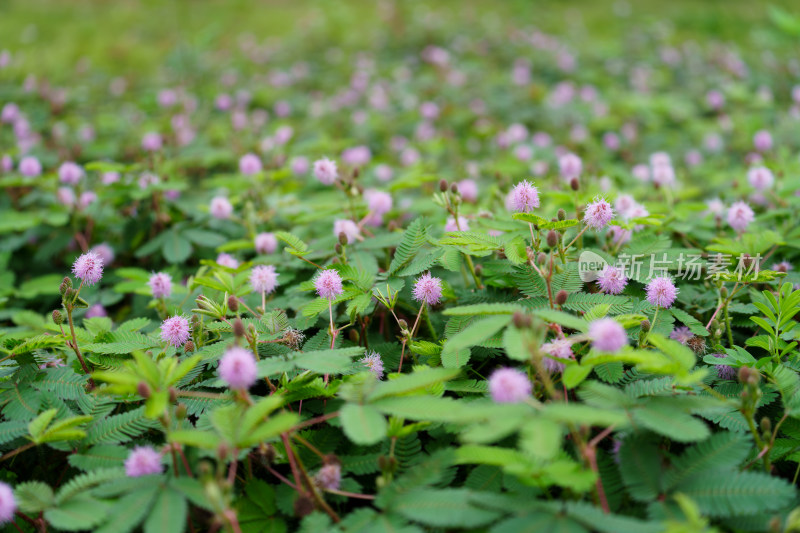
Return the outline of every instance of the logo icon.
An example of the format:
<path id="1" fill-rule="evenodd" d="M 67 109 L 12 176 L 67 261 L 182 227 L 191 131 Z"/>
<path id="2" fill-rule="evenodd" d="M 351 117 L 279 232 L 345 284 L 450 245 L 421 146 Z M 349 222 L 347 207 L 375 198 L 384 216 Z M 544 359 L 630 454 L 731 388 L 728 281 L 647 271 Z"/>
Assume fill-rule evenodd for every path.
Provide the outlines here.
<path id="1" fill-rule="evenodd" d="M 596 253 L 589 251 L 584 251 L 579 255 L 578 266 L 579 277 L 585 282 L 591 282 L 597 280 L 599 273 L 608 263 L 605 259 Z"/>

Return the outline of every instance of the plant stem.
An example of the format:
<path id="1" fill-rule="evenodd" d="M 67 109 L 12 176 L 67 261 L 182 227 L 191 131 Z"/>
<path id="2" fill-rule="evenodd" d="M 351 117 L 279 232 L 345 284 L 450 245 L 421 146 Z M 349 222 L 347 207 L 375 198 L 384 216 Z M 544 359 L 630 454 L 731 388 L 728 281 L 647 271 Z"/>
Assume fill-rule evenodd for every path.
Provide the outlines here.
<path id="1" fill-rule="evenodd" d="M 72 339 L 72 343 L 71 346 L 77 357 L 83 370 L 88 377 L 89 375 L 89 389 L 94 389 L 95 385 L 90 375 L 90 371 L 79 349 L 74 327 L 72 313 L 72 304 L 66 307 L 69 326 Z"/>

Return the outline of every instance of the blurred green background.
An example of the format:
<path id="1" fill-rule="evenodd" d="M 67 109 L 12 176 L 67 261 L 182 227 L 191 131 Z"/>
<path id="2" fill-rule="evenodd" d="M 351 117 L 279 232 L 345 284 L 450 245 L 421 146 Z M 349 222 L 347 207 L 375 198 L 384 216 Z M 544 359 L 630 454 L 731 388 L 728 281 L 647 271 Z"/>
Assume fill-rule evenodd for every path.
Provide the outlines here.
<path id="1" fill-rule="evenodd" d="M 426 20 L 431 32 L 427 36 L 435 41 L 437 24 L 459 25 L 465 33 L 486 32 L 502 35 L 510 27 L 536 26 L 544 31 L 567 37 L 575 50 L 611 54 L 623 51 L 627 40 L 640 29 L 656 26 L 677 43 L 688 39 L 700 41 L 717 40 L 760 51 L 786 46 L 786 42 L 777 43 L 768 12 L 774 6 L 796 13 L 800 11 L 797 1 L 777 0 L 767 3 L 750 0 L 601 1 L 511 0 L 504 1 L 474 0 L 428 2 L 379 0 L 4 0 L 0 2 L 0 49 L 7 49 L 24 58 L 25 67 L 33 74 L 47 74 L 53 81 L 65 81 L 75 74 L 74 67 L 84 57 L 107 74 L 146 75 L 194 49 L 227 50 L 248 32 L 259 42 L 291 36 L 322 48 L 333 45 L 351 49 L 406 39 L 410 21 Z"/>

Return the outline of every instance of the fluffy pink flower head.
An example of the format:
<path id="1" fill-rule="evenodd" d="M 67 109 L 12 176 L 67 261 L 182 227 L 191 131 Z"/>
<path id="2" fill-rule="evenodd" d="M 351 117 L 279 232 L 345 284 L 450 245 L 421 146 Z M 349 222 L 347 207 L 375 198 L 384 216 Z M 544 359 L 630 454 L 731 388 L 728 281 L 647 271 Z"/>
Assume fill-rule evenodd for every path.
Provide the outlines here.
<path id="1" fill-rule="evenodd" d="M 80 196 L 78 203 L 79 209 L 85 209 L 97 200 L 97 194 L 93 191 L 84 191 Z"/>
<path id="2" fill-rule="evenodd" d="M 265 232 L 264 233 L 260 233 L 255 237 L 254 244 L 256 252 L 260 254 L 270 254 L 276 251 L 278 244 L 277 239 L 273 233 Z"/>
<path id="3" fill-rule="evenodd" d="M 531 183 L 525 180 L 516 185 L 512 190 L 510 194 L 509 204 L 514 211 L 519 212 L 530 212 L 539 207 L 540 203 L 539 194 L 537 188 Z"/>
<path id="4" fill-rule="evenodd" d="M 787 273 L 793 269 L 793 265 L 787 261 L 782 261 L 771 265 L 770 269 L 777 272 L 782 272 Z"/>
<path id="5" fill-rule="evenodd" d="M 554 339 L 553 341 L 546 343 L 541 346 L 542 351 L 551 357 L 544 357 L 543 360 L 545 366 L 550 373 L 564 372 L 565 364 L 552 358 L 564 359 L 568 359 L 572 358 L 573 354 L 571 347 L 571 342 L 567 339 Z"/>
<path id="6" fill-rule="evenodd" d="M 710 90 L 706 95 L 706 99 L 708 106 L 714 110 L 718 110 L 722 108 L 725 102 L 725 97 L 720 91 L 716 90 Z"/>
<path id="7" fill-rule="evenodd" d="M 42 166 L 38 159 L 32 156 L 26 156 L 21 159 L 18 165 L 18 169 L 21 174 L 26 177 L 35 177 L 40 175 L 42 171 Z"/>
<path id="8" fill-rule="evenodd" d="M 14 518 L 17 505 L 11 486 L 0 481 L 0 524 L 11 522 Z"/>
<path id="9" fill-rule="evenodd" d="M 343 162 L 344 162 L 348 165 L 355 167 L 360 167 L 366 165 L 371 159 L 371 150 L 366 146 L 361 145 L 344 150 L 341 157 Z"/>
<path id="10" fill-rule="evenodd" d="M 10 172 L 13 168 L 13 160 L 10 155 L 4 154 L 0 160 L 0 171 L 5 172 Z"/>
<path id="11" fill-rule="evenodd" d="M 444 231 L 448 232 L 469 231 L 469 223 L 467 219 L 459 215 L 457 222 L 454 217 L 450 216 L 446 221 Z"/>
<path id="12" fill-rule="evenodd" d="M 375 352 L 368 352 L 364 357 L 359 360 L 379 381 L 383 378 L 384 370 L 384 364 L 379 354 Z"/>
<path id="13" fill-rule="evenodd" d="M 220 378 L 227 383 L 230 388 L 247 390 L 257 381 L 257 365 L 254 355 L 248 350 L 237 346 L 233 346 L 226 351 L 220 361 L 218 371 Z"/>
<path id="14" fill-rule="evenodd" d="M 757 166 L 750 168 L 747 175 L 748 181 L 755 189 L 762 191 L 772 186 L 774 182 L 774 177 L 772 172 L 768 168 L 761 166 Z"/>
<path id="15" fill-rule="evenodd" d="M 241 174 L 248 175 L 252 175 L 257 174 L 262 171 L 262 163 L 258 156 L 252 153 L 248 153 L 241 157 L 239 161 L 239 170 Z"/>
<path id="16" fill-rule="evenodd" d="M 682 344 L 686 345 L 690 339 L 694 336 L 690 329 L 685 326 L 675 328 L 670 334 L 669 338 L 677 341 Z"/>
<path id="17" fill-rule="evenodd" d="M 314 162 L 313 167 L 313 172 L 318 181 L 325 185 L 332 185 L 338 178 L 338 170 L 335 162 L 327 158 L 323 158 Z"/>
<path id="18" fill-rule="evenodd" d="M 375 214 L 381 215 L 386 213 L 392 209 L 393 203 L 391 194 L 373 189 L 364 190 L 364 198 L 368 205 L 368 210 Z"/>
<path id="19" fill-rule="evenodd" d="M 165 319 L 161 326 L 161 339 L 164 341 L 177 348 L 184 345 L 188 340 L 190 336 L 190 328 L 188 320 L 182 316 L 178 315 Z"/>
<path id="20" fill-rule="evenodd" d="M 582 160 L 576 155 L 572 153 L 567 153 L 560 157 L 558 162 L 560 174 L 562 178 L 568 181 L 574 178 L 579 178 L 582 171 Z"/>
<path id="21" fill-rule="evenodd" d="M 314 283 L 317 294 L 321 297 L 330 300 L 335 300 L 337 296 L 343 293 L 342 279 L 337 271 L 332 269 L 326 269 L 319 274 Z"/>
<path id="22" fill-rule="evenodd" d="M 628 280 L 622 269 L 611 265 L 607 265 L 598 273 L 597 283 L 601 291 L 608 294 L 618 295 L 624 290 L 627 284 Z"/>
<path id="23" fill-rule="evenodd" d="M 58 172 L 59 180 L 63 183 L 70 185 L 75 185 L 79 183 L 84 174 L 83 169 L 73 162 L 65 162 L 60 165 Z"/>
<path id="24" fill-rule="evenodd" d="M 150 287 L 154 298 L 169 298 L 172 290 L 172 279 L 170 275 L 163 272 L 152 274 L 149 279 L 148 284 Z"/>
<path id="25" fill-rule="evenodd" d="M 519 403 L 523 402 L 530 397 L 532 390 L 532 385 L 526 374 L 519 370 L 512 368 L 501 368 L 494 371 L 489 379 L 489 392 L 494 402 L 499 403 Z"/>
<path id="26" fill-rule="evenodd" d="M 471 179 L 464 179 L 457 183 L 458 190 L 463 199 L 467 202 L 473 203 L 477 202 L 478 198 L 479 191 L 477 183 Z"/>
<path id="27" fill-rule="evenodd" d="M 348 243 L 352 243 L 360 237 L 360 229 L 356 223 L 348 219 L 339 219 L 334 221 L 333 229 L 333 233 L 337 238 L 341 233 L 345 234 Z"/>
<path id="28" fill-rule="evenodd" d="M 322 489 L 338 490 L 341 483 L 341 466 L 336 463 L 327 463 L 317 473 L 314 478 L 314 483 Z"/>
<path id="29" fill-rule="evenodd" d="M 753 140 L 754 148 L 759 152 L 764 152 L 768 151 L 772 148 L 773 144 L 773 140 L 771 135 L 769 131 L 765 130 L 760 130 L 754 135 Z"/>
<path id="30" fill-rule="evenodd" d="M 652 279 L 648 284 L 646 288 L 646 298 L 652 305 L 663 308 L 670 308 L 674 302 L 679 291 L 670 277 L 663 276 Z"/>
<path id="31" fill-rule="evenodd" d="M 2 110 L 0 113 L 0 122 L 11 124 L 17 121 L 20 115 L 19 108 L 16 103 L 10 102 L 3 106 Z"/>
<path id="32" fill-rule="evenodd" d="M 73 207 L 76 203 L 76 198 L 73 189 L 66 187 L 59 187 L 56 192 L 56 197 L 58 202 L 64 206 L 69 207 Z"/>
<path id="33" fill-rule="evenodd" d="M 106 243 L 101 243 L 91 248 L 90 251 L 94 252 L 99 255 L 104 265 L 109 265 L 113 262 L 115 258 L 115 254 L 113 249 Z"/>
<path id="34" fill-rule="evenodd" d="M 734 380 L 736 377 L 736 369 L 728 365 L 715 365 L 717 372 L 719 378 L 725 380 Z M 720 358 L 724 359 L 728 355 L 719 353 L 711 354 L 716 358 Z"/>
<path id="35" fill-rule="evenodd" d="M 83 284 L 89 286 L 95 284 L 101 279 L 103 272 L 103 261 L 99 254 L 89 251 L 76 259 L 73 265 L 72 272 L 77 278 L 82 280 Z"/>
<path id="36" fill-rule="evenodd" d="M 279 284 L 277 280 L 278 274 L 274 266 L 270 265 L 258 265 L 253 268 L 251 273 L 250 280 L 251 285 L 256 292 L 265 293 L 272 293 Z"/>
<path id="37" fill-rule="evenodd" d="M 647 165 L 643 164 L 637 164 L 632 169 L 632 175 L 639 181 L 644 182 L 648 182 L 650 179 L 650 169 Z"/>
<path id="38" fill-rule="evenodd" d="M 378 180 L 382 182 L 386 182 L 391 180 L 393 176 L 394 172 L 392 168 L 388 165 L 384 164 L 378 164 L 374 169 L 375 175 Z"/>
<path id="39" fill-rule="evenodd" d="M 291 168 L 292 172 L 296 175 L 303 175 L 307 173 L 309 169 L 309 162 L 307 158 L 303 156 L 297 156 L 292 159 L 290 163 Z"/>
<path id="40" fill-rule="evenodd" d="M 218 219 L 227 219 L 233 214 L 233 207 L 229 200 L 226 197 L 219 196 L 212 198 L 209 209 L 212 216 Z"/>
<path id="41" fill-rule="evenodd" d="M 609 202 L 602 198 L 597 198 L 585 208 L 584 222 L 591 228 L 599 230 L 607 226 L 610 221 L 614 218 L 614 212 Z"/>
<path id="42" fill-rule="evenodd" d="M 442 288 L 441 279 L 436 277 L 432 277 L 430 273 L 425 273 L 416 280 L 413 291 L 413 295 L 414 299 L 421 303 L 429 305 L 435 305 L 441 300 L 442 294 Z"/>
<path id="43" fill-rule="evenodd" d="M 159 151 L 162 147 L 163 143 L 161 135 L 155 132 L 148 132 L 143 136 L 141 144 L 142 148 L 147 151 Z"/>
<path id="44" fill-rule="evenodd" d="M 233 269 L 237 269 L 239 266 L 239 261 L 232 256 L 226 253 L 219 253 L 215 261 L 222 266 Z"/>
<path id="45" fill-rule="evenodd" d="M 716 217 L 721 217 L 725 210 L 725 206 L 721 199 L 717 198 L 710 200 L 706 202 L 708 213 L 712 214 Z"/>
<path id="46" fill-rule="evenodd" d="M 84 316 L 85 318 L 104 317 L 108 316 L 106 311 L 102 304 L 97 303 L 93 305 L 88 308 L 86 313 Z"/>
<path id="47" fill-rule="evenodd" d="M 612 318 L 601 318 L 590 323 L 588 335 L 592 340 L 592 347 L 600 351 L 615 353 L 624 347 L 627 343 L 627 336 L 625 330 L 622 325 Z"/>
<path id="48" fill-rule="evenodd" d="M 652 181 L 657 185 L 663 187 L 668 187 L 674 185 L 676 179 L 674 170 L 671 165 L 658 165 L 653 167 L 652 172 Z"/>
<path id="49" fill-rule="evenodd" d="M 754 219 L 754 213 L 748 204 L 742 201 L 737 201 L 730 206 L 727 216 L 728 223 L 732 228 L 738 232 L 742 232 L 746 230 L 749 225 Z"/>
<path id="50" fill-rule="evenodd" d="M 124 464 L 127 477 L 138 477 L 142 476 L 162 473 L 163 469 L 160 453 L 150 446 L 136 446 L 130 453 Z"/>

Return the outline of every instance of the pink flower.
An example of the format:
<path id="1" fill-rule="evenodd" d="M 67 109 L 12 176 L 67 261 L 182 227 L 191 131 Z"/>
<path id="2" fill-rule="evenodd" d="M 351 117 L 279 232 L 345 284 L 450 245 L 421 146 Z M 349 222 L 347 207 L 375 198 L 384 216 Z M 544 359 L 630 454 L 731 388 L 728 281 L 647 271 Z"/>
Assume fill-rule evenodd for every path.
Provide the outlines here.
<path id="1" fill-rule="evenodd" d="M 17 507 L 17 504 L 11 486 L 0 481 L 0 524 L 11 522 L 14 518 Z"/>
<path id="2" fill-rule="evenodd" d="M 257 155 L 249 153 L 241 157 L 239 161 L 239 170 L 241 174 L 248 175 L 252 175 L 257 174 L 262 171 L 262 165 L 261 161 Z"/>
<path id="3" fill-rule="evenodd" d="M 177 348 L 184 345 L 190 337 L 190 328 L 188 320 L 184 316 L 177 315 L 164 320 L 161 327 L 161 339 L 164 341 Z"/>
<path id="4" fill-rule="evenodd" d="M 391 167 L 385 164 L 378 164 L 374 169 L 375 175 L 378 180 L 382 182 L 386 182 L 391 180 L 393 176 L 393 171 Z"/>
<path id="5" fill-rule="evenodd" d="M 59 203 L 67 207 L 71 207 L 76 204 L 76 200 L 74 192 L 71 188 L 67 187 L 59 187 L 56 193 L 56 197 Z"/>
<path id="6" fill-rule="evenodd" d="M 457 183 L 458 190 L 463 199 L 467 202 L 473 203 L 477 202 L 478 198 L 479 191 L 477 183 L 471 179 L 464 179 Z"/>
<path id="7" fill-rule="evenodd" d="M 73 162 L 65 162 L 59 167 L 58 172 L 59 180 L 63 183 L 70 185 L 75 185 L 79 183 L 84 174 L 83 169 Z"/>
<path id="8" fill-rule="evenodd" d="M 748 181 L 756 190 L 763 190 L 769 188 L 774 184 L 774 177 L 772 172 L 768 168 L 760 166 L 756 166 L 751 168 L 750 168 L 747 175 Z"/>
<path id="9" fill-rule="evenodd" d="M 217 263 L 222 266 L 233 269 L 237 269 L 239 266 L 239 261 L 230 255 L 226 253 L 219 253 L 216 259 Z"/>
<path id="10" fill-rule="evenodd" d="M 277 128 L 275 132 L 274 137 L 276 144 L 280 146 L 286 144 L 293 137 L 294 131 L 292 127 L 287 125 L 284 125 Z"/>
<path id="11" fill-rule="evenodd" d="M 736 369 L 728 365 L 715 365 L 717 372 L 719 378 L 725 380 L 734 380 L 736 377 Z M 711 354 L 716 358 L 726 358 L 727 354 L 715 353 Z"/>
<path id="12" fill-rule="evenodd" d="M 319 274 L 314 283 L 317 294 L 321 297 L 330 300 L 334 300 L 343 293 L 342 280 L 338 272 L 332 269 L 326 269 Z"/>
<path id="13" fill-rule="evenodd" d="M 674 185 L 676 179 L 674 170 L 671 165 L 657 165 L 652 168 L 652 180 L 654 184 L 663 187 L 668 187 Z"/>
<path id="14" fill-rule="evenodd" d="M 610 238 L 615 245 L 620 245 L 626 243 L 630 241 L 632 237 L 632 231 L 618 226 L 610 226 L 607 231 L 606 235 L 609 240 Z"/>
<path id="15" fill-rule="evenodd" d="M 90 251 L 76 258 L 73 266 L 72 271 L 77 278 L 82 280 L 83 284 L 89 286 L 95 284 L 101 279 L 103 272 L 103 260 L 97 253 Z"/>
<path id="16" fill-rule="evenodd" d="M 257 365 L 254 355 L 248 350 L 237 346 L 233 346 L 226 351 L 220 361 L 218 371 L 220 378 L 227 383 L 230 388 L 246 390 L 250 388 L 257 380 Z"/>
<path id="17" fill-rule="evenodd" d="M 86 318 L 103 317 L 107 317 L 107 313 L 105 309 L 102 305 L 98 303 L 99 304 L 95 304 L 88 308 L 86 314 L 83 316 Z"/>
<path id="18" fill-rule="evenodd" d="M 324 185 L 332 185 L 338 178 L 338 170 L 335 162 L 327 158 L 323 158 L 314 162 L 313 171 L 316 178 Z"/>
<path id="19" fill-rule="evenodd" d="M 739 201 L 732 204 L 728 211 L 727 219 L 730 226 L 738 232 L 742 232 L 746 230 L 748 226 L 754 219 L 754 213 L 748 204 L 742 201 Z"/>
<path id="20" fill-rule="evenodd" d="M 554 339 L 553 341 L 546 343 L 541 346 L 542 351 L 550 357 L 544 357 L 543 362 L 548 371 L 551 373 L 563 372 L 565 367 L 564 363 L 555 360 L 552 358 L 564 359 L 568 359 L 572 358 L 573 354 L 571 347 L 571 341 L 568 339 Z"/>
<path id="21" fill-rule="evenodd" d="M 21 174 L 26 177 L 35 177 L 40 175 L 42 171 L 42 166 L 38 159 L 32 156 L 26 156 L 21 159 L 18 165 L 18 169 Z"/>
<path id="22" fill-rule="evenodd" d="M 652 167 L 665 166 L 672 166 L 671 159 L 669 154 L 665 152 L 656 152 L 650 155 L 650 164 Z"/>
<path id="23" fill-rule="evenodd" d="M 85 209 L 97 200 L 97 194 L 92 191 L 84 191 L 80 196 L 78 203 L 80 209 Z"/>
<path id="24" fill-rule="evenodd" d="M 650 179 L 650 169 L 647 165 L 643 164 L 637 164 L 632 169 L 632 175 L 638 180 L 642 182 L 648 182 Z"/>
<path id="25" fill-rule="evenodd" d="M 323 489 L 338 490 L 341 482 L 341 466 L 336 463 L 327 463 L 317 473 L 314 478 L 314 481 L 316 485 Z"/>
<path id="26" fill-rule="evenodd" d="M 4 154 L 0 162 L 0 171 L 5 172 L 9 172 L 13 169 L 14 163 L 13 165 L 13 160 L 10 155 Z"/>
<path id="27" fill-rule="evenodd" d="M 270 265 L 258 265 L 253 268 L 251 273 L 250 280 L 251 285 L 254 291 L 262 293 L 269 293 L 273 292 L 279 283 L 277 280 L 278 274 L 274 266 Z"/>
<path id="28" fill-rule="evenodd" d="M 459 215 L 457 222 L 454 217 L 450 216 L 446 221 L 444 231 L 448 232 L 469 231 L 469 224 L 467 219 Z"/>
<path id="29" fill-rule="evenodd" d="M 218 196 L 213 198 L 212 199 L 210 205 L 210 212 L 213 217 L 219 219 L 228 219 L 232 215 L 233 207 L 229 200 L 226 197 Z"/>
<path id="30" fill-rule="evenodd" d="M 163 469 L 160 453 L 150 446 L 136 446 L 130 453 L 124 464 L 127 477 L 138 477 L 142 476 L 162 473 Z"/>
<path id="31" fill-rule="evenodd" d="M 441 300 L 442 294 L 442 288 L 441 279 L 436 277 L 432 277 L 430 273 L 425 273 L 416 280 L 413 290 L 413 296 L 415 300 L 421 303 L 429 305 L 435 305 Z"/>
<path id="32" fill-rule="evenodd" d="M 146 151 L 150 151 L 152 152 L 160 150 L 162 147 L 163 143 L 161 135 L 155 132 L 148 132 L 143 136 L 141 144 L 142 148 Z"/>
<path id="33" fill-rule="evenodd" d="M 524 180 L 516 185 L 511 191 L 507 200 L 507 206 L 513 210 L 519 212 L 530 212 L 539 207 L 540 203 L 538 191 L 534 185 L 526 180 Z"/>
<path id="34" fill-rule="evenodd" d="M 141 189 L 145 189 L 160 182 L 160 178 L 156 175 L 152 173 L 148 172 L 143 172 L 140 176 L 138 180 L 138 185 Z"/>
<path id="35" fill-rule="evenodd" d="M 646 298 L 652 305 L 666 309 L 671 307 L 675 300 L 679 292 L 671 278 L 664 276 L 652 279 L 648 284 L 646 288 Z"/>
<path id="36" fill-rule="evenodd" d="M 686 345 L 689 340 L 694 336 L 690 329 L 685 326 L 676 328 L 670 333 L 669 338 L 677 341 L 682 344 Z"/>
<path id="37" fill-rule="evenodd" d="M 501 368 L 494 371 L 489 379 L 489 392 L 494 402 L 499 403 L 519 403 L 523 402 L 530 397 L 532 390 L 532 385 L 527 375 L 523 372 L 513 368 Z"/>
<path id="38" fill-rule="evenodd" d="M 592 347 L 600 351 L 615 353 L 624 347 L 627 343 L 627 336 L 624 328 L 615 320 L 611 318 L 601 318 L 590 323 L 588 335 L 592 340 Z"/>
<path id="39" fill-rule="evenodd" d="M 567 153 L 559 158 L 558 163 L 561 177 L 566 180 L 569 181 L 574 178 L 579 178 L 582 171 L 582 161 L 578 156 L 572 153 Z"/>
<path id="40" fill-rule="evenodd" d="M 120 179 L 120 173 L 113 171 L 103 172 L 101 179 L 101 182 L 105 185 L 109 185 L 118 182 Z"/>
<path id="41" fill-rule="evenodd" d="M 786 273 L 793 270 L 793 265 L 787 261 L 782 261 L 771 265 L 770 269 L 777 272 L 782 272 Z"/>
<path id="42" fill-rule="evenodd" d="M 624 290 L 627 284 L 628 280 L 622 269 L 607 264 L 599 274 L 598 273 L 597 283 L 603 293 L 618 295 Z"/>
<path id="43" fill-rule="evenodd" d="M 765 130 L 760 130 L 754 135 L 753 140 L 754 148 L 759 152 L 764 152 L 768 151 L 772 148 L 773 144 L 773 140 L 771 135 L 769 131 Z"/>
<path id="44" fill-rule="evenodd" d="M 707 207 L 708 213 L 712 214 L 719 219 L 725 211 L 725 207 L 723 202 L 718 198 L 710 200 L 706 203 Z"/>
<path id="45" fill-rule="evenodd" d="M 587 206 L 585 210 L 584 221 L 588 226 L 597 230 L 604 228 L 614 217 L 614 212 L 610 204 L 603 198 L 595 198 L 595 200 Z"/>
<path id="46" fill-rule="evenodd" d="M 297 156 L 292 159 L 290 164 L 292 172 L 296 175 L 303 175 L 307 173 L 309 169 L 309 162 L 307 158 L 302 156 Z"/>
<path id="47" fill-rule="evenodd" d="M 352 243 L 360 237 L 360 229 L 356 223 L 348 219 L 339 219 L 334 221 L 333 230 L 334 237 L 338 237 L 342 232 L 346 237 L 348 243 Z"/>
<path id="48" fill-rule="evenodd" d="M 170 275 L 163 272 L 153 274 L 149 279 L 148 284 L 150 287 L 154 298 L 169 298 L 172 290 L 172 280 Z"/>
<path id="49" fill-rule="evenodd" d="M 367 203 L 369 211 L 375 214 L 381 215 L 386 213 L 392 209 L 393 202 L 390 194 L 385 192 L 372 189 L 364 190 L 364 198 Z"/>
<path id="50" fill-rule="evenodd" d="M 19 107 L 14 103 L 11 102 L 4 105 L 0 114 L 0 122 L 11 124 L 16 122 L 20 116 Z"/>
<path id="51" fill-rule="evenodd" d="M 355 167 L 360 167 L 366 165 L 371 160 L 371 150 L 366 146 L 361 146 L 351 147 L 343 151 L 341 158 L 345 164 Z"/>
<path id="52" fill-rule="evenodd" d="M 359 361 L 379 380 L 383 379 L 384 369 L 384 364 L 379 354 L 375 352 L 368 352 Z"/>
<path id="53" fill-rule="evenodd" d="M 115 254 L 112 248 L 106 243 L 101 243 L 91 248 L 90 251 L 95 252 L 101 259 L 104 265 L 109 265 L 113 262 L 115 258 Z"/>
<path id="54" fill-rule="evenodd" d="M 725 102 L 725 97 L 720 91 L 716 90 L 710 90 L 706 95 L 706 101 L 710 108 L 714 110 L 718 110 L 722 108 Z"/>
<path id="55" fill-rule="evenodd" d="M 254 243 L 256 252 L 260 254 L 270 254 L 276 251 L 278 244 L 277 239 L 273 233 L 267 232 L 257 234 Z"/>

